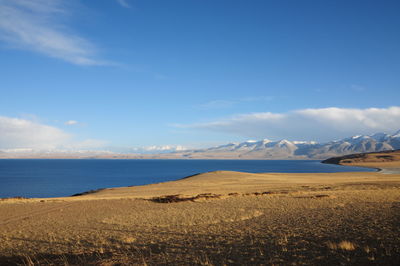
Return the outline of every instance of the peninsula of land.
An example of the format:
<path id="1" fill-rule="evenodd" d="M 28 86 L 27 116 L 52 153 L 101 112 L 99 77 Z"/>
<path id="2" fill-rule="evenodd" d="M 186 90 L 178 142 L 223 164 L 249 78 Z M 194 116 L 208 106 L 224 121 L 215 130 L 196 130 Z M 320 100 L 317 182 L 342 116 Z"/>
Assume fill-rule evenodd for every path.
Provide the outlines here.
<path id="1" fill-rule="evenodd" d="M 192 265 L 305 264 L 347 264 L 368 265 L 375 264 L 396 265 L 400 260 L 400 183 L 400 151 L 383 153 L 372 153 L 351 158 L 337 158 L 335 163 L 385 169 L 379 172 L 304 174 L 264 173 L 258 174 L 222 171 L 201 174 L 175 181 L 143 186 L 112 188 L 65 198 L 27 199 L 21 198 L 0 200 L 0 264 L 11 265 L 115 265 L 164 265 L 169 264 Z"/>

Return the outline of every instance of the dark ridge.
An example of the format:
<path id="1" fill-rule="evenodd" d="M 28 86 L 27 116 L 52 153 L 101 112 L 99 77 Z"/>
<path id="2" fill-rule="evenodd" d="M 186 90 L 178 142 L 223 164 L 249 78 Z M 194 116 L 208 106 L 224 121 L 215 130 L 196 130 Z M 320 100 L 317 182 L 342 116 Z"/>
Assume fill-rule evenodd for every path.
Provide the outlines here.
<path id="1" fill-rule="evenodd" d="M 150 201 L 158 203 L 172 203 L 188 201 L 194 201 L 198 199 L 217 199 L 221 197 L 221 195 L 217 194 L 208 193 L 204 193 L 196 196 L 190 197 L 184 197 L 178 194 L 179 195 L 167 195 L 158 197 L 154 197 L 150 199 Z"/>
<path id="2" fill-rule="evenodd" d="M 23 256 L 22 255 L 4 256 L 0 256 L 0 265 L 16 266 L 27 265 L 94 265 L 101 265 L 102 260 L 110 259 L 114 255 L 110 252 L 101 254 L 100 253 L 78 254 L 36 254 L 31 256 L 27 255 Z"/>
<path id="3" fill-rule="evenodd" d="M 189 178 L 202 174 L 203 173 L 197 173 L 195 174 L 194 174 L 181 178 L 181 180 Z"/>
<path id="4" fill-rule="evenodd" d="M 81 196 L 91 194 L 104 190 L 106 188 L 99 188 L 101 189 L 96 189 L 83 192 L 79 193 L 77 193 L 70 196 L 72 197 Z"/>
<path id="5" fill-rule="evenodd" d="M 347 159 L 366 158 L 368 154 L 375 154 L 386 153 L 390 153 L 399 152 L 400 150 L 385 150 L 387 151 L 372 152 L 364 153 L 360 153 L 347 155 L 329 158 L 325 160 L 322 161 L 322 163 L 329 164 L 340 164 L 340 162 Z"/>

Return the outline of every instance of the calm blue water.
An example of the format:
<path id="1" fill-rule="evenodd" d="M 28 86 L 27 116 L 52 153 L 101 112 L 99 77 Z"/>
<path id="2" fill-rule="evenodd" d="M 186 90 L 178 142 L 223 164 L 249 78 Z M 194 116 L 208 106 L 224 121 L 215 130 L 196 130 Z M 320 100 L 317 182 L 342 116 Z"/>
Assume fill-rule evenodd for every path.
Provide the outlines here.
<path id="1" fill-rule="evenodd" d="M 0 164 L 0 198 L 17 196 L 28 197 L 50 197 L 69 196 L 73 194 L 94 189 L 147 184 L 175 180 L 198 173 L 219 170 L 226 170 L 250 172 L 256 173 L 261 172 L 301 172 L 305 173 L 322 172 L 367 171 L 375 171 L 370 169 L 323 164 L 318 161 L 264 160 L 136 160 L 60 159 L 53 160 L 49 159 L 1 159 Z"/>

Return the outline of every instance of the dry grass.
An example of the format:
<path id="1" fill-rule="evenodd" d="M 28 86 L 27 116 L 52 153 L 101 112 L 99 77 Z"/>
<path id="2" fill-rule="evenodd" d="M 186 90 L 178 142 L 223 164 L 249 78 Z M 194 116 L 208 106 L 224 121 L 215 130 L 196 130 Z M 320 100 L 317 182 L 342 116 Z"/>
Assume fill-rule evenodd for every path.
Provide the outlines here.
<path id="1" fill-rule="evenodd" d="M 327 241 L 327 246 L 331 249 L 340 249 L 348 251 L 352 251 L 356 249 L 356 245 L 354 243 L 345 240 L 338 243 L 334 243 L 329 241 L 328 243 Z"/>
<path id="2" fill-rule="evenodd" d="M 267 264 L 271 265 L 304 264 L 355 264 L 364 265 L 373 263 L 390 265 L 400 261 L 400 202 L 400 175 L 381 175 L 376 173 L 326 174 L 319 175 L 301 174 L 252 174 L 225 172 L 217 172 L 169 183 L 139 187 L 102 190 L 97 193 L 72 198 L 7 200 L 0 202 L 0 265 L 213 265 L 230 265 Z"/>

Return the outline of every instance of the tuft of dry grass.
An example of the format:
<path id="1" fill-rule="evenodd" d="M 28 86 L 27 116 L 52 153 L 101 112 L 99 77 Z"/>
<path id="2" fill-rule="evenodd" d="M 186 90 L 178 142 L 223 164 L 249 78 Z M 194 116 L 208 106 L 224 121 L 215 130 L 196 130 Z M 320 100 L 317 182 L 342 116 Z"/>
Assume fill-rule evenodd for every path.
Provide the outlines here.
<path id="1" fill-rule="evenodd" d="M 29 266 L 33 266 L 35 265 L 32 259 L 29 255 L 26 255 L 24 256 L 23 265 L 26 266 L 24 265 Z"/>
<path id="2" fill-rule="evenodd" d="M 349 251 L 355 250 L 356 249 L 356 245 L 349 241 L 345 240 L 338 243 L 330 242 L 331 241 L 327 242 L 327 244 L 328 248 L 336 250 L 339 249 Z"/>
<path id="3" fill-rule="evenodd" d="M 124 237 L 121 239 L 123 243 L 130 244 L 135 242 L 136 240 L 137 239 L 131 236 L 127 236 L 125 237 Z"/>
<path id="4" fill-rule="evenodd" d="M 355 243 L 354 245 L 352 242 L 346 241 L 341 241 L 338 245 L 339 248 L 343 250 L 351 251 L 356 249 Z"/>

